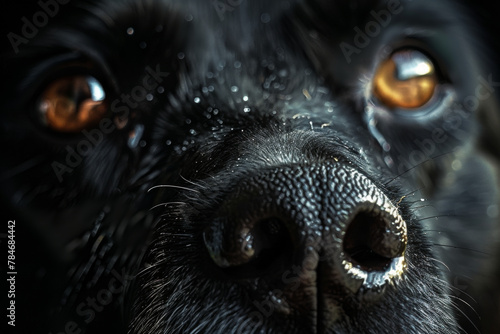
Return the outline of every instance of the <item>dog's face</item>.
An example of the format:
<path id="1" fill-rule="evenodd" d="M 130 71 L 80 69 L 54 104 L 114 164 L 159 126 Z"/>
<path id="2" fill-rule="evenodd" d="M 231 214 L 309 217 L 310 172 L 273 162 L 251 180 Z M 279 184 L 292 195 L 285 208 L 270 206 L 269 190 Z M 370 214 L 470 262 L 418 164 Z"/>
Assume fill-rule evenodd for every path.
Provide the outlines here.
<path id="1" fill-rule="evenodd" d="M 31 316 L 17 325 L 53 333 L 113 332 L 150 333 L 459 333 L 459 315 L 473 313 L 465 306 L 471 293 L 481 296 L 473 283 L 487 284 L 494 261 L 495 230 L 498 219 L 497 166 L 499 138 L 493 130 L 498 118 L 494 93 L 500 85 L 475 47 L 470 21 L 448 1 L 196 1 L 178 2 L 130 0 L 66 4 L 49 0 L 40 10 L 51 14 L 42 30 L 39 15 L 8 38 L 16 54 L 8 60 L 7 81 L 2 100 L 2 148 L 8 153 L 1 166 L 2 197 L 18 227 L 19 284 L 18 317 Z M 463 326 L 477 326 L 480 322 L 474 317 Z"/>

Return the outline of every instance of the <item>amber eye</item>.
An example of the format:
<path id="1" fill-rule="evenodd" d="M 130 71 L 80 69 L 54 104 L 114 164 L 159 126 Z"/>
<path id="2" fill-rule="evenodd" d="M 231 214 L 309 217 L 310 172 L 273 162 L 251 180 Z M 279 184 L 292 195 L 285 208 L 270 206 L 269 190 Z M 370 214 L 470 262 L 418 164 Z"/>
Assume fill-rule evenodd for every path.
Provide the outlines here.
<path id="1" fill-rule="evenodd" d="M 76 75 L 61 78 L 51 82 L 42 94 L 37 107 L 37 110 L 42 121 L 46 126 L 56 131 L 68 133 L 77 132 L 95 125 L 106 113 L 108 109 L 105 92 L 101 84 L 94 78 L 90 76 Z"/>
<path id="2" fill-rule="evenodd" d="M 390 108 L 404 108 L 409 109 L 422 107 L 431 99 L 438 83 L 436 72 L 432 61 L 421 52 L 414 50 L 405 50 L 396 52 L 389 58 L 382 62 L 378 68 L 374 76 L 372 89 L 375 97 L 382 103 Z"/>

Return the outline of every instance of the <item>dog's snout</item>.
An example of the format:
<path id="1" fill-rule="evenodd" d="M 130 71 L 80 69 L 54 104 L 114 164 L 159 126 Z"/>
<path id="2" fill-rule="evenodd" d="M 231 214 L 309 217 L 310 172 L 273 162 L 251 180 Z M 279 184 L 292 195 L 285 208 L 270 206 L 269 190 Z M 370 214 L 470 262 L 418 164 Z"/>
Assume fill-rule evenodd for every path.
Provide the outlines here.
<path id="1" fill-rule="evenodd" d="M 231 278 L 280 277 L 292 268 L 305 289 L 312 284 L 322 288 L 317 294 L 327 294 L 331 291 L 337 291 L 335 298 L 339 298 L 338 291 L 345 295 L 364 294 L 368 292 L 381 292 L 387 283 L 400 277 L 404 270 L 404 254 L 407 242 L 406 225 L 396 207 L 382 191 L 368 178 L 353 168 L 343 165 L 295 166 L 274 169 L 243 181 L 237 188 L 222 204 L 217 216 L 204 231 L 204 242 L 214 263 Z"/>

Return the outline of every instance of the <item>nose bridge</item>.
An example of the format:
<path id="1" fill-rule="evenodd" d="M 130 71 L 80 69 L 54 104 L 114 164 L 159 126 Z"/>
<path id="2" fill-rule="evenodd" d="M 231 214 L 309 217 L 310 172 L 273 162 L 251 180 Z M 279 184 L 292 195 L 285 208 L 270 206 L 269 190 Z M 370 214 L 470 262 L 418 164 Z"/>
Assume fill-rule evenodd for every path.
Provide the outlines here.
<path id="1" fill-rule="evenodd" d="M 359 203 L 372 198 L 367 193 L 355 192 L 355 186 L 351 183 L 361 174 L 341 166 L 337 167 L 326 165 L 298 165 L 277 167 L 248 180 L 244 180 L 234 197 L 237 204 L 231 202 L 228 207 L 240 207 L 238 211 L 228 210 L 235 221 L 245 211 L 252 211 L 252 216 L 260 211 L 263 218 L 278 216 L 282 218 L 291 234 L 293 241 L 303 249 L 313 249 L 318 253 L 323 252 L 322 248 L 332 248 L 332 244 L 338 244 L 342 236 L 342 232 L 350 210 Z M 247 228 L 252 228 L 249 224 Z"/>

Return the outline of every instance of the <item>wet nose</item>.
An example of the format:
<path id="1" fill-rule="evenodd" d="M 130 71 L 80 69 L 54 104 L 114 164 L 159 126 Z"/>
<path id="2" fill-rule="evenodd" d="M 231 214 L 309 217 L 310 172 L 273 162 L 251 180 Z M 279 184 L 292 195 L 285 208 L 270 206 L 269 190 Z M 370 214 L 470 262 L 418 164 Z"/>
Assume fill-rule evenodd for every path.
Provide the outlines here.
<path id="1" fill-rule="evenodd" d="M 356 169 L 343 165 L 326 165 L 322 166 L 295 166 L 276 168 L 241 181 L 222 203 L 216 217 L 204 231 L 204 242 L 213 263 L 231 279 L 263 277 L 282 272 L 294 266 L 306 276 L 314 272 L 315 282 L 324 286 L 333 286 L 344 294 L 380 292 L 385 285 L 400 276 L 404 268 L 404 253 L 407 241 L 406 226 L 396 207 L 376 184 Z"/>

